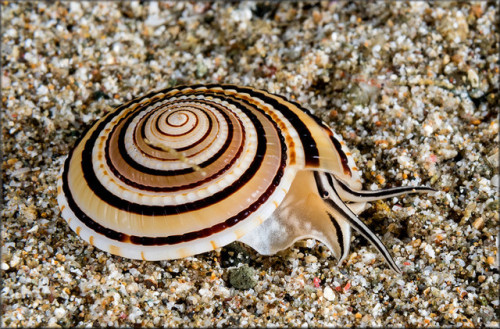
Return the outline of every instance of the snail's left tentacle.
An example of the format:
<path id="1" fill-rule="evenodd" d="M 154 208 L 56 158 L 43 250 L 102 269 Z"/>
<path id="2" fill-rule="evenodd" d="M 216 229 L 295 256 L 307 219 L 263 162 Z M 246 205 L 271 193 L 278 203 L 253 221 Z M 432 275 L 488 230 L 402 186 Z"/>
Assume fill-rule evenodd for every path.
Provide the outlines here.
<path id="1" fill-rule="evenodd" d="M 398 273 L 402 273 L 387 249 L 378 237 L 370 230 L 342 200 L 337 192 L 334 184 L 329 184 L 332 178 L 330 174 L 325 172 L 315 172 L 315 179 L 319 194 L 322 196 L 323 200 L 331 213 L 330 217 L 332 221 L 336 220 L 337 218 L 341 218 L 349 222 L 352 227 L 353 227 L 368 240 L 373 244 L 382 255 L 392 269 Z"/>

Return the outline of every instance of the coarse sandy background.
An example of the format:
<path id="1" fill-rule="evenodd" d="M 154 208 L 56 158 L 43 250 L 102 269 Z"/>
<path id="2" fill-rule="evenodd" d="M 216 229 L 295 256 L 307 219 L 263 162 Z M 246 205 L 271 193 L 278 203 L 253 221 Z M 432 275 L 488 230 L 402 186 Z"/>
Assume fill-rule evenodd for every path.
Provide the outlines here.
<path id="1" fill-rule="evenodd" d="M 499 88 L 498 9 L 494 3 L 410 2 L 347 3 L 340 2 L 266 4 L 253 2 L 231 4 L 211 3 L 21 2 L 2 1 L 2 173 L 2 327 L 54 326 L 499 326 L 498 259 L 498 92 Z M 363 175 L 365 189 L 407 185 L 429 185 L 441 191 L 434 196 L 419 195 L 376 202 L 360 216 L 382 239 L 404 272 L 400 277 L 390 270 L 376 250 L 355 233 L 349 258 L 339 265 L 322 243 L 307 239 L 272 257 L 261 256 L 238 242 L 213 252 L 174 261 L 150 262 L 133 261 L 103 253 L 78 238 L 60 216 L 56 201 L 56 176 L 70 148 L 86 127 L 114 107 L 150 90 L 174 85 L 210 82 L 242 84 L 269 90 L 298 101 L 312 110 L 345 138 Z M 229 279 L 238 263 L 250 266 L 256 273 L 244 282 L 250 289 L 236 289 Z"/>

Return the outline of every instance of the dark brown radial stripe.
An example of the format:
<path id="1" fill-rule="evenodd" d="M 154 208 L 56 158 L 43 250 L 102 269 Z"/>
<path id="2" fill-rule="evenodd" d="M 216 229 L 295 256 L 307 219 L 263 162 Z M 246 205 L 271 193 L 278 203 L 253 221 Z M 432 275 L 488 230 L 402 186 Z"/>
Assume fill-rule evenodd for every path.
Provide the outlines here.
<path id="1" fill-rule="evenodd" d="M 264 102 L 273 106 L 275 110 L 280 112 L 288 120 L 298 133 L 304 149 L 306 157 L 306 163 L 312 165 L 319 165 L 319 155 L 316 143 L 312 135 L 307 127 L 293 111 L 285 105 L 278 102 L 277 100 L 266 95 L 263 91 L 251 88 L 228 84 L 197 84 L 193 85 L 184 85 L 175 87 L 175 89 L 180 91 L 181 93 L 194 92 L 201 94 L 213 93 L 219 95 L 227 90 L 234 90 L 240 93 L 248 93 L 251 97 L 263 100 Z M 303 107 L 298 103 L 287 99 L 282 95 L 270 93 L 268 93 L 296 106 L 296 107 L 316 120 L 318 119 L 307 109 Z M 171 88 L 167 88 L 158 92 L 167 93 L 173 89 Z M 222 89 L 221 91 L 217 90 L 212 90 L 208 91 L 207 89 L 216 89 L 218 88 Z"/>
<path id="2" fill-rule="evenodd" d="M 174 124 L 169 121 L 170 120 L 170 116 L 174 114 L 179 111 L 188 111 L 194 115 L 195 115 L 190 108 L 193 106 L 187 105 L 185 106 L 177 106 L 169 108 L 170 113 L 166 116 L 164 120 L 166 124 L 172 127 L 181 127 L 187 123 L 189 119 L 189 116 L 183 113 L 181 113 L 185 118 L 185 119 L 182 123 L 178 124 Z"/>
<path id="3" fill-rule="evenodd" d="M 155 127 L 160 134 L 167 136 L 171 136 L 175 137 L 184 136 L 188 134 L 194 130 L 198 125 L 198 117 L 193 111 L 186 109 L 178 108 L 180 109 L 175 110 L 167 116 L 166 120 L 165 120 L 168 125 L 176 127 L 180 127 L 183 125 L 179 125 L 175 126 L 168 123 L 168 117 L 169 117 L 179 111 L 192 113 L 195 117 L 196 121 L 192 128 L 187 131 L 184 132 L 179 134 L 171 134 L 164 131 L 159 127 L 159 122 L 161 115 L 156 118 L 155 123 Z M 187 122 L 190 119 L 186 119 Z"/>
<path id="4" fill-rule="evenodd" d="M 191 144 L 181 148 L 176 148 L 176 150 L 180 152 L 183 151 L 188 150 L 197 146 L 201 144 L 210 134 L 213 125 L 211 117 L 206 113 L 202 110 L 207 110 L 202 107 L 200 107 L 200 109 L 207 117 L 209 121 L 209 128 L 202 138 L 196 141 Z M 197 103 L 205 105 L 206 104 L 210 104 L 212 109 L 215 109 L 224 116 L 225 113 L 224 111 L 229 111 L 226 108 L 218 106 L 215 104 L 205 102 L 197 101 L 193 101 L 193 103 Z M 204 150 L 213 143 L 213 141 L 209 145 L 202 150 L 195 153 L 187 156 L 187 158 L 189 158 L 197 155 Z M 230 120 L 229 116 L 225 116 L 225 120 L 228 124 L 229 125 L 231 121 Z M 244 126 L 241 123 L 240 121 L 240 126 Z M 236 116 L 234 118 L 238 119 Z"/>
<path id="5" fill-rule="evenodd" d="M 338 140 L 335 137 L 331 129 L 319 118 L 315 116 L 308 111 L 306 113 L 310 115 L 317 123 L 319 125 L 323 128 L 328 135 L 338 154 L 341 161 L 342 167 L 345 175 L 352 177 L 352 173 L 350 168 L 348 164 L 348 160 L 347 156 L 343 150 L 342 151 L 342 146 Z M 306 111 L 306 109 L 300 108 L 304 111 Z M 296 106 L 301 106 L 297 104 L 296 104 Z"/>
<path id="6" fill-rule="evenodd" d="M 92 150 L 100 132 L 110 119 L 106 119 L 99 126 L 88 139 L 82 152 L 82 171 L 89 187 L 102 201 L 108 203 L 109 205 L 128 212 L 150 216 L 163 216 L 182 213 L 186 211 L 176 206 L 147 206 L 130 202 L 120 198 L 106 189 L 97 178 L 93 169 L 92 162 Z M 248 170 L 242 174 L 242 176 L 231 185 L 209 197 L 195 202 L 187 203 L 185 205 L 189 211 L 201 209 L 210 205 L 218 202 L 226 198 L 238 190 L 243 186 L 252 178 L 260 167 L 267 149 L 267 140 L 263 126 L 255 115 L 249 110 L 245 108 L 240 108 L 250 119 L 256 128 L 257 134 L 257 154 L 250 165 Z M 283 138 L 282 150 L 286 156 L 286 145 Z"/>
<path id="7" fill-rule="evenodd" d="M 145 125 L 149 119 L 150 115 L 151 117 L 157 109 L 154 109 L 151 111 L 142 118 L 138 124 L 138 127 L 136 127 L 133 135 L 134 141 L 135 144 L 138 145 L 136 138 L 136 132 L 139 126 L 139 128 L 141 137 L 145 139 Z M 146 152 L 141 148 L 137 147 L 143 154 L 154 158 L 160 160 L 165 160 L 165 159 L 155 156 L 150 153 Z M 147 146 L 157 151 L 164 153 L 166 151 L 158 147 L 157 147 L 153 145 L 149 145 Z M 163 132 L 157 127 L 158 131 L 162 134 L 168 136 L 180 136 L 178 135 L 171 135 Z M 207 116 L 210 121 L 210 124 L 212 124 L 212 121 L 210 117 L 206 112 L 201 109 L 200 109 L 203 113 L 203 114 Z M 196 124 L 198 123 L 198 117 L 196 116 L 197 121 Z M 195 127 L 189 131 L 192 131 L 196 126 Z"/>
<path id="8" fill-rule="evenodd" d="M 304 150 L 306 164 L 310 166 L 319 166 L 319 152 L 315 141 L 307 126 L 302 121 L 291 109 L 284 104 L 279 103 L 277 100 L 268 96 L 261 91 L 254 89 L 232 85 L 227 85 L 210 84 L 206 85 L 199 85 L 191 86 L 191 88 L 204 87 L 208 89 L 214 88 L 233 89 L 240 93 L 246 93 L 255 98 L 261 99 L 266 103 L 272 105 L 274 109 L 284 115 L 284 116 L 296 130 L 302 143 Z M 291 103 L 301 110 L 310 115 L 310 112 L 294 102 L 289 101 L 285 97 L 278 95 L 274 95 L 289 103 Z"/>
<path id="9" fill-rule="evenodd" d="M 109 167 L 111 168 L 112 172 L 124 182 L 139 189 L 160 192 L 169 192 L 178 191 L 187 188 L 193 188 L 209 181 L 209 178 L 201 180 L 197 182 L 184 185 L 180 184 L 176 186 L 163 187 L 161 186 L 153 187 L 149 185 L 142 185 L 135 182 L 120 174 L 114 167 L 107 157 Z M 232 100 L 235 96 L 222 94 L 217 91 L 210 91 L 205 90 L 201 91 L 191 91 L 188 96 L 194 97 L 199 95 L 206 96 L 208 95 L 214 98 L 220 98 L 222 97 L 226 100 Z M 169 176 L 185 174 L 195 171 L 190 168 L 180 170 L 172 171 L 171 170 Z M 213 157 L 200 165 L 202 168 L 214 162 L 223 153 L 222 151 Z M 230 168 L 231 165 L 226 166 L 211 177 L 213 179 L 219 176 Z M 209 103 L 214 107 L 222 106 L 223 110 L 232 111 L 218 103 Z M 189 98 L 183 102 L 190 103 L 196 102 L 193 99 Z M 118 142 L 120 148 L 125 152 L 123 142 Z M 204 105 L 207 103 L 202 100 L 196 99 L 200 104 Z M 153 170 L 142 169 L 138 170 L 147 173 Z M 234 164 L 235 160 L 238 155 L 237 155 L 231 160 L 230 164 Z M 109 142 L 106 151 L 106 155 L 108 158 L 109 151 Z M 245 101 L 243 102 L 249 106 L 250 106 L 249 102 Z M 236 108 L 240 106 L 238 103 L 235 103 Z M 222 115 L 226 114 L 221 110 Z M 239 98 L 240 103 L 244 101 L 240 99 Z M 238 152 L 239 155 L 241 153 L 241 149 Z M 257 105 L 253 104 L 251 106 L 254 107 Z M 261 110 L 258 110 L 262 113 L 265 113 Z M 129 121 L 133 120 L 131 117 Z M 123 153 L 122 154 L 127 155 L 127 153 Z M 164 174 L 165 177 L 168 174 Z M 240 122 L 241 127 L 243 126 Z"/>
<path id="10" fill-rule="evenodd" d="M 185 147 L 179 148 L 173 148 L 179 152 L 187 150 L 198 144 L 203 142 L 210 134 L 213 124 L 212 118 L 202 108 L 198 108 L 207 118 L 209 122 L 209 126 L 206 133 L 199 140 L 192 144 Z M 177 161 L 177 159 L 166 159 L 155 156 L 152 154 L 143 150 L 139 145 L 136 138 L 136 134 L 137 126 L 134 131 L 133 138 L 134 142 L 139 150 L 144 155 L 157 159 L 161 161 Z M 140 130 L 140 135 L 142 139 L 146 139 L 145 132 L 145 127 L 146 121 L 152 114 L 153 110 L 143 118 L 139 124 Z M 182 134 L 177 135 L 169 134 L 163 132 L 159 130 L 161 134 L 168 136 L 182 136 L 187 134 L 195 129 L 197 124 L 199 120 L 196 115 L 196 125 L 191 129 L 187 132 Z M 160 152 L 164 153 L 166 151 L 159 147 L 152 145 L 148 145 L 148 147 Z M 190 112 L 194 114 L 191 110 Z"/>
<path id="11" fill-rule="evenodd" d="M 146 167 L 138 163 L 130 157 L 125 147 L 125 137 L 126 129 L 121 129 L 119 133 L 118 142 L 118 146 L 121 158 L 131 167 L 138 171 L 151 175 L 166 176 L 174 176 L 186 174 L 194 172 L 194 168 L 189 168 L 173 170 L 160 170 Z M 224 111 L 220 111 L 221 114 L 225 119 L 228 126 L 228 135 L 225 142 L 222 147 L 213 157 L 198 165 L 200 168 L 204 168 L 216 161 L 225 153 L 231 143 L 231 140 L 233 136 L 233 127 L 229 116 Z M 110 143 L 111 137 L 107 142 L 106 147 L 106 159 L 108 162 Z M 134 118 L 134 117 L 129 117 L 124 125 L 128 127 Z M 109 164 L 110 168 L 113 167 L 111 160 L 109 158 Z M 138 115 L 138 111 L 132 115 L 134 116 Z M 113 128 L 115 129 L 120 125 L 118 124 Z M 116 133 L 113 129 L 112 134 Z M 121 119 L 125 120 L 126 118 Z"/>
<path id="12" fill-rule="evenodd" d="M 238 149 L 234 156 L 231 159 L 223 168 L 211 175 L 205 178 L 189 184 L 180 185 L 176 186 L 153 186 L 141 184 L 128 178 L 120 173 L 112 164 L 108 151 L 108 146 L 106 146 L 106 161 L 108 166 L 115 176 L 116 176 L 126 184 L 135 188 L 147 191 L 158 192 L 172 192 L 190 189 L 200 186 L 206 183 L 219 177 L 233 166 L 240 156 L 243 150 L 245 141 L 245 131 L 243 126 L 242 128 L 242 140 Z M 218 157 L 217 153 L 214 157 Z M 227 141 L 231 141 L 228 138 Z M 177 172 L 181 172 L 178 169 Z"/>
<path id="13" fill-rule="evenodd" d="M 352 177 L 352 173 L 350 168 L 348 164 L 348 160 L 347 156 L 342 149 L 342 147 L 340 143 L 334 136 L 332 132 L 328 129 L 330 133 L 329 137 L 335 147 L 336 150 L 339 155 L 344 172 L 344 174 L 349 175 L 347 176 Z"/>
<path id="14" fill-rule="evenodd" d="M 183 112 L 188 111 L 194 115 L 194 114 L 191 110 L 185 109 L 179 106 L 180 107 L 176 108 L 168 109 L 172 112 L 170 113 L 169 113 L 165 119 L 165 123 L 170 126 L 173 127 L 181 127 L 189 120 L 189 116 L 185 115 L 187 114 L 182 113 L 185 117 L 186 118 L 184 122 L 180 124 L 174 124 L 169 122 L 169 117 L 177 112 L 182 110 Z M 194 117 L 197 118 L 197 116 Z"/>
<path id="15" fill-rule="evenodd" d="M 154 186 L 141 184 L 130 179 L 119 171 L 114 165 L 110 157 L 110 146 L 108 142 L 105 148 L 105 154 L 106 162 L 112 173 L 126 184 L 139 189 L 147 191 L 160 192 L 173 192 L 196 187 L 201 185 L 220 176 L 232 166 L 234 165 L 243 150 L 245 139 L 244 134 L 244 130 L 242 130 L 242 139 L 238 149 L 227 165 L 217 172 L 201 180 L 188 184 L 172 186 Z M 203 168 L 207 167 L 214 162 L 224 154 L 231 143 L 233 134 L 232 123 L 229 121 L 228 130 L 228 137 L 225 143 L 219 151 L 211 158 L 201 164 L 199 166 Z M 190 168 L 166 171 L 162 171 L 148 168 L 149 170 L 145 170 L 139 171 L 146 174 L 165 177 L 166 176 L 178 176 L 193 173 L 194 169 Z"/>

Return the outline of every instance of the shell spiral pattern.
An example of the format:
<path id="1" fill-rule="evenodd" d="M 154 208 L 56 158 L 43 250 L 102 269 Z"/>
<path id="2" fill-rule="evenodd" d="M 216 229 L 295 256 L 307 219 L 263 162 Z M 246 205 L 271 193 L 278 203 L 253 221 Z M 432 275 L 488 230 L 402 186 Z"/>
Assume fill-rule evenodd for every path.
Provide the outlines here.
<path id="1" fill-rule="evenodd" d="M 238 88 L 234 86 L 191 86 L 157 92 L 132 101 L 114 110 L 94 125 L 77 144 L 64 165 L 59 185 L 59 200 L 63 216 L 81 237 L 101 249 L 130 258 L 154 260 L 176 258 L 211 250 L 238 239 L 269 216 L 283 199 L 299 166 L 304 163 L 304 152 L 296 146 L 300 141 L 297 131 L 286 117 L 289 104 L 283 105 L 284 99 L 248 88 Z"/>
<path id="2" fill-rule="evenodd" d="M 433 191 L 424 187 L 399 188 L 379 191 L 361 191 L 360 175 L 348 150 L 340 139 L 330 128 L 299 105 L 280 96 L 256 89 L 231 85 L 195 85 L 164 89 L 135 99 L 113 110 L 92 126 L 77 143 L 65 162 L 58 180 L 58 199 L 62 216 L 79 236 L 93 245 L 110 253 L 134 259 L 153 260 L 180 258 L 212 250 L 239 239 L 263 254 L 272 254 L 305 237 L 314 237 L 325 243 L 339 260 L 348 254 L 351 225 L 375 245 L 394 269 L 399 269 L 379 239 L 355 215 L 365 209 L 368 201 L 409 193 Z"/>

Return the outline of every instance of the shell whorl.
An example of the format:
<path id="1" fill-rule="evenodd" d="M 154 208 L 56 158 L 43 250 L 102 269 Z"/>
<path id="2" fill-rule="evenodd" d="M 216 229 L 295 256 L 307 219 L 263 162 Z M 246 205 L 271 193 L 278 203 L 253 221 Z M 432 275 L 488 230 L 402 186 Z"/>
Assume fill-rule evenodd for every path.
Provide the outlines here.
<path id="1" fill-rule="evenodd" d="M 69 155 L 62 170 L 58 184 L 58 199 L 62 213 L 72 229 L 84 239 L 103 250 L 130 258 L 154 260 L 176 258 L 208 251 L 236 240 L 261 223 L 278 207 L 288 191 L 297 171 L 308 166 L 319 166 L 320 151 L 310 128 L 311 124 L 317 125 L 314 118 L 282 97 L 250 88 L 227 85 L 205 85 L 173 88 L 151 93 L 122 105 L 98 121 L 83 136 Z"/>

